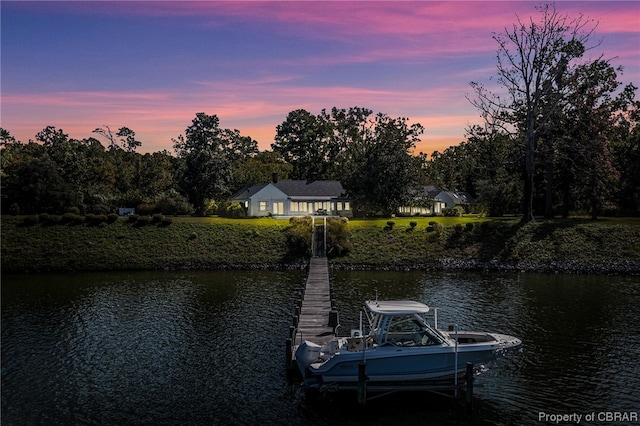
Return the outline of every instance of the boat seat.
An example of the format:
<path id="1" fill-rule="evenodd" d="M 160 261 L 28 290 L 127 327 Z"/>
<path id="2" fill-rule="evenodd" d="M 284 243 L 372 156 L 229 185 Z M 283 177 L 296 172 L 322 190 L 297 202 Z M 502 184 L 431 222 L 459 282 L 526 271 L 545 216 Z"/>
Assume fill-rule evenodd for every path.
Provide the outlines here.
<path id="1" fill-rule="evenodd" d="M 351 351 L 355 351 L 362 350 L 363 348 L 363 341 L 362 337 L 349 337 L 351 338 L 347 338 L 348 350 Z"/>

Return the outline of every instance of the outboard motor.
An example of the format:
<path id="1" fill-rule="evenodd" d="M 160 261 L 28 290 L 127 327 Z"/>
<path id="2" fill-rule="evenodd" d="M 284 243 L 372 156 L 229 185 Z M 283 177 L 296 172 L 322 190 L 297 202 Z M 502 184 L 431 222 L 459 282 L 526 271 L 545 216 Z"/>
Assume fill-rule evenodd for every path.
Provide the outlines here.
<path id="1" fill-rule="evenodd" d="M 297 349 L 295 353 L 296 362 L 301 373 L 304 378 L 306 367 L 319 359 L 321 350 L 321 346 L 314 343 L 305 340 Z"/>

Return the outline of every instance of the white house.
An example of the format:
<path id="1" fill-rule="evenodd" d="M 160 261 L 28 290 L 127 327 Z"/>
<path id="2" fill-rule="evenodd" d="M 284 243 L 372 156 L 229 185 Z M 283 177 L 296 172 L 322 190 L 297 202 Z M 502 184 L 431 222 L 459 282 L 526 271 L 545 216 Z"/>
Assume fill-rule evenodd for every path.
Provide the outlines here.
<path id="1" fill-rule="evenodd" d="M 419 189 L 411 191 L 413 200 L 412 205 L 403 206 L 399 208 L 398 213 L 404 215 L 437 215 L 441 214 L 445 208 L 450 208 L 457 205 L 466 206 L 475 203 L 475 199 L 469 194 L 465 192 L 451 191 L 443 191 L 432 185 L 425 185 Z"/>
<path id="2" fill-rule="evenodd" d="M 231 201 L 238 202 L 246 208 L 247 216 L 253 217 L 260 216 L 302 216 L 318 214 L 352 216 L 351 204 L 340 182 L 319 180 L 310 181 L 302 180 L 280 180 L 274 175 L 273 181 L 266 184 L 260 184 L 244 188 L 232 196 Z"/>
<path id="3" fill-rule="evenodd" d="M 402 215 L 412 216 L 419 215 L 429 216 L 434 215 L 439 215 L 446 206 L 445 202 L 437 198 L 438 195 L 441 191 L 432 185 L 425 185 L 419 189 L 411 191 L 413 202 L 409 205 L 402 206 L 398 209 L 398 213 Z"/>

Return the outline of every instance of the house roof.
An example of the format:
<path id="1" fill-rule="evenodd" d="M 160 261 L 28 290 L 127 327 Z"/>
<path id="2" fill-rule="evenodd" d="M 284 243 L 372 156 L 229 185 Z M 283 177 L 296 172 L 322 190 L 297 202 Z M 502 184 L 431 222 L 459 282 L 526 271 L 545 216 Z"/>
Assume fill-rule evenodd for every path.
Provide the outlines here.
<path id="1" fill-rule="evenodd" d="M 258 185 L 248 186 L 246 187 L 233 194 L 232 199 L 245 199 L 249 198 L 261 190 L 266 186 L 269 184 L 256 184 Z"/>
<path id="2" fill-rule="evenodd" d="M 436 201 L 444 202 L 447 200 L 457 205 L 472 204 L 476 202 L 474 198 L 469 193 L 460 191 L 446 191 L 439 189 L 433 185 L 424 185 L 418 188 L 408 190 L 410 194 L 417 198 L 426 195 L 432 198 Z"/>
<path id="3" fill-rule="evenodd" d="M 233 195 L 231 199 L 246 199 L 251 197 L 269 185 L 272 185 L 289 197 L 297 198 L 304 197 L 314 198 L 319 197 L 329 197 L 334 198 L 346 196 L 344 189 L 339 181 L 331 180 L 317 180 L 313 181 L 301 180 L 279 180 L 278 182 L 272 183 L 255 185 L 244 188 Z"/>
<path id="4" fill-rule="evenodd" d="M 280 180 L 273 185 L 287 195 L 294 197 L 317 197 L 321 196 L 340 197 L 345 195 L 344 189 L 339 181 L 331 180 L 317 180 L 313 181 L 299 180 Z"/>
<path id="5" fill-rule="evenodd" d="M 461 204 L 471 204 L 475 203 L 475 199 L 467 192 L 451 191 L 443 191 L 438 194 L 438 198 L 442 198 L 443 194 L 449 197 L 456 205 Z"/>

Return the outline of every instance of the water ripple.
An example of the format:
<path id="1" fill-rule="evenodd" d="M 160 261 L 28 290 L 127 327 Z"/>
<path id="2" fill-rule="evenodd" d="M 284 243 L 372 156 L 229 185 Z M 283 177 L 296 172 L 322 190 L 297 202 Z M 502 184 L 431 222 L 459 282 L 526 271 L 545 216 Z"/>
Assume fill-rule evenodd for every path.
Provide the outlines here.
<path id="1" fill-rule="evenodd" d="M 2 420 L 7 425 L 107 425 L 236 424 L 333 425 L 422 423 L 426 417 L 433 425 L 458 423 L 459 414 L 447 402 L 422 394 L 396 394 L 383 402 L 396 410 L 358 409 L 353 394 L 324 394 L 314 397 L 303 392 L 298 381 L 288 379 L 284 364 L 284 347 L 297 290 L 305 280 L 299 272 L 197 272 L 101 274 L 17 277 L 2 280 Z M 474 328 L 516 335 L 524 339 L 523 351 L 497 360 L 476 379 L 475 424 L 537 424 L 538 411 L 558 413 L 639 410 L 631 390 L 640 388 L 637 365 L 640 354 L 640 342 L 634 330 L 640 330 L 640 284 L 632 278 L 544 275 L 440 273 L 379 273 L 339 272 L 331 274 L 344 331 L 357 326 L 360 303 L 378 293 L 380 298 L 417 299 L 439 309 L 440 326 L 455 322 L 462 328 Z"/>

